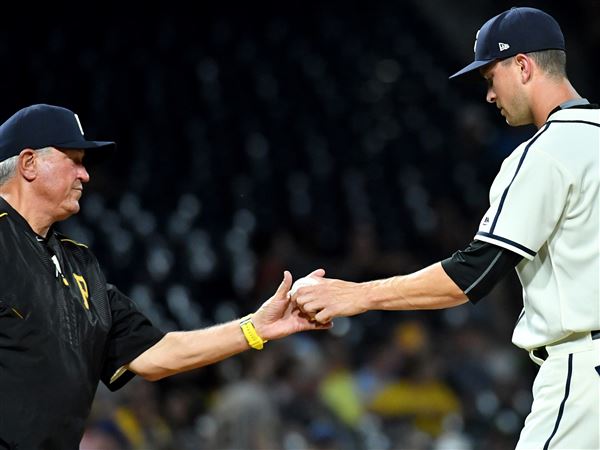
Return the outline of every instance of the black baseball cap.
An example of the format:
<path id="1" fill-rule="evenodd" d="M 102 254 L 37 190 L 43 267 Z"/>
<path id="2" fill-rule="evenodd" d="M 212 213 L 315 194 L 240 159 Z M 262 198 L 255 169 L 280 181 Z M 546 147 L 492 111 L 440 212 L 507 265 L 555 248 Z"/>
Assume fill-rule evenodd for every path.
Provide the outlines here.
<path id="1" fill-rule="evenodd" d="M 482 67 L 491 62 L 511 57 L 519 53 L 525 53 L 553 49 L 565 50 L 565 43 L 563 34 L 557 21 L 550 15 L 538 9 L 529 7 L 514 7 L 487 21 L 477 33 L 474 48 L 475 56 L 473 62 L 449 77 L 451 79 L 471 72 Z"/>
<path id="2" fill-rule="evenodd" d="M 46 147 L 54 147 L 60 149 L 84 149 L 93 153 L 95 158 L 101 155 L 108 156 L 116 147 L 115 142 L 101 141 L 91 141 L 85 139 L 83 129 L 77 114 L 63 107 L 44 104 L 36 104 L 21 109 L 0 126 L 0 162 L 18 154 L 25 148 L 39 149 Z M 102 153 L 97 150 L 104 150 Z"/>

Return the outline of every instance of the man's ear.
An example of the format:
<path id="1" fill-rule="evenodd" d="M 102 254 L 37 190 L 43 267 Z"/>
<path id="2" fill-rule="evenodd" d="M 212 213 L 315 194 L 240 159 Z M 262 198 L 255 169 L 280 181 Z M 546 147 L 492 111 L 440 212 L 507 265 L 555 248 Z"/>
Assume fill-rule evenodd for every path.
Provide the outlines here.
<path id="1" fill-rule="evenodd" d="M 33 149 L 23 149 L 19 155 L 18 160 L 18 165 L 17 167 L 20 174 L 28 181 L 33 181 L 37 176 L 37 172 L 38 156 Z"/>
<path id="2" fill-rule="evenodd" d="M 515 61 L 518 66 L 521 73 L 521 82 L 526 83 L 532 78 L 533 74 L 534 67 L 532 59 L 528 56 L 524 54 L 517 54 L 515 57 Z"/>

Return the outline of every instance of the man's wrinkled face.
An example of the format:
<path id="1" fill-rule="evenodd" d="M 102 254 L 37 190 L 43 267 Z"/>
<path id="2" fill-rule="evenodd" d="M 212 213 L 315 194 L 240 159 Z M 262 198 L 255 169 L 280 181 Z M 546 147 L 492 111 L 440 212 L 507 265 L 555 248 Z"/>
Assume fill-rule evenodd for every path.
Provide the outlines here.
<path id="1" fill-rule="evenodd" d="M 90 178 L 88 173 L 83 164 L 85 150 L 60 150 L 53 148 L 49 151 L 38 155 L 39 160 L 38 173 L 38 192 L 41 197 L 57 220 L 63 220 L 79 211 L 80 207 L 79 202 L 83 192 L 83 184 L 88 182 Z"/>

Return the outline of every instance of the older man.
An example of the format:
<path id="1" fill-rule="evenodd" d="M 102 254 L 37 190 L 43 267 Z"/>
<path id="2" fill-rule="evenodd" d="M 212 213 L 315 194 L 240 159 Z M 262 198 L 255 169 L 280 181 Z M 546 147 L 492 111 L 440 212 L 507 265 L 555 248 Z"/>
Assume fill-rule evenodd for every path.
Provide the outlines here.
<path id="1" fill-rule="evenodd" d="M 106 281 L 98 262 L 87 246 L 57 232 L 53 225 L 78 212 L 84 184 L 90 179 L 84 163 L 87 154 L 101 155 L 115 148 L 114 142 L 86 141 L 78 116 L 66 108 L 41 104 L 21 109 L 0 127 L 0 449 L 72 449 L 78 447 L 98 383 L 101 379 L 112 391 L 120 388 L 136 374 L 154 380 L 216 362 L 250 348 L 262 349 L 264 343 L 299 331 L 329 328 L 304 319 L 290 304 L 286 295 L 291 285 L 291 275 L 286 271 L 277 292 L 251 316 L 203 330 L 164 333 L 154 327 L 125 295 Z"/>

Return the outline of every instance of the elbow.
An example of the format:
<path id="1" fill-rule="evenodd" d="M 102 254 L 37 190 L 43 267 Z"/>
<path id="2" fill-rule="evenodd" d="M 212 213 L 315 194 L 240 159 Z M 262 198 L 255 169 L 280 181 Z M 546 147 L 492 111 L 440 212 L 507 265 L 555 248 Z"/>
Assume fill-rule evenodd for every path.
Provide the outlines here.
<path id="1" fill-rule="evenodd" d="M 178 372 L 175 370 L 153 364 L 148 364 L 143 367 L 139 368 L 129 368 L 134 372 L 145 380 L 150 382 L 154 382 L 170 376 Z"/>
<path id="2" fill-rule="evenodd" d="M 468 302 L 469 298 L 458 285 L 457 286 L 452 280 L 449 285 L 447 290 L 441 303 L 443 308 L 450 308 L 459 306 L 464 304 Z"/>
<path id="3" fill-rule="evenodd" d="M 153 382 L 169 376 L 177 372 L 176 368 L 173 363 L 172 358 L 174 353 L 173 348 L 172 341 L 178 337 L 168 332 L 163 339 L 140 355 L 128 365 L 128 369 L 144 379 L 148 381 Z"/>
<path id="4" fill-rule="evenodd" d="M 160 380 L 169 376 L 169 373 L 165 372 L 155 372 L 151 373 L 137 374 L 140 376 L 145 380 L 151 382 L 159 381 Z"/>

